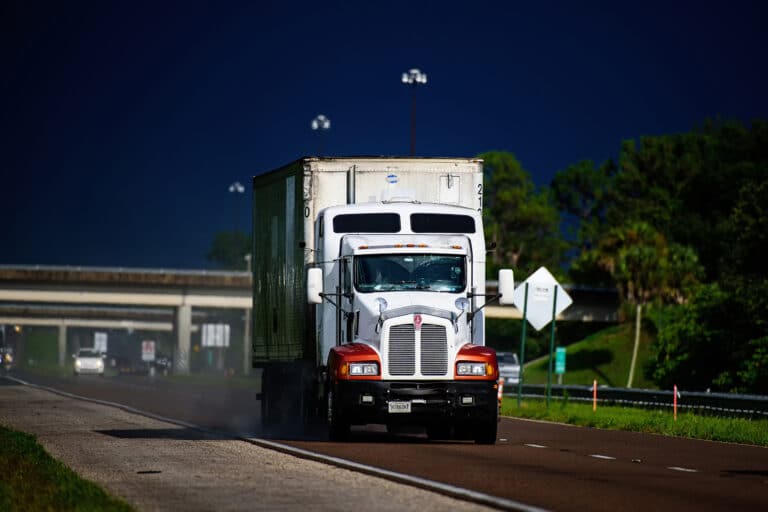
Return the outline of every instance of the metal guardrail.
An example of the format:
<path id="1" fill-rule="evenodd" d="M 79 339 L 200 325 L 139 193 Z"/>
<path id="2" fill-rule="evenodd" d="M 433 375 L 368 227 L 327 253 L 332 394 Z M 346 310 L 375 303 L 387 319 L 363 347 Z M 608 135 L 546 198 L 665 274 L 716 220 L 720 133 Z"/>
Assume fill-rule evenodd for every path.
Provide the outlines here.
<path id="1" fill-rule="evenodd" d="M 684 391 L 678 389 L 678 408 L 703 414 L 768 418 L 768 396 Z M 597 387 L 597 400 L 600 404 L 611 405 L 623 405 L 654 409 L 673 407 L 673 391 L 604 387 Z M 552 385 L 552 398 L 591 402 L 593 398 L 593 388 L 589 386 L 563 385 Z M 546 385 L 523 385 L 523 397 L 538 398 L 546 396 Z M 504 397 L 517 397 L 517 386 L 505 387 Z"/>

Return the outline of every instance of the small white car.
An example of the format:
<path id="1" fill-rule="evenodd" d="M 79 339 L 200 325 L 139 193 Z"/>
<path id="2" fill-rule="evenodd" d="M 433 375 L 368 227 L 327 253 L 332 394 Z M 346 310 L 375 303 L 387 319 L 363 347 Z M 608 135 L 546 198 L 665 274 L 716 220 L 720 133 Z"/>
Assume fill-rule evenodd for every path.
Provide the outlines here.
<path id="1" fill-rule="evenodd" d="M 104 358 L 102 354 L 90 348 L 83 348 L 78 351 L 78 353 L 73 355 L 74 361 L 74 375 L 77 376 L 83 374 L 95 374 L 103 376 L 105 367 Z"/>
<path id="2" fill-rule="evenodd" d="M 497 360 L 499 368 L 499 375 L 500 379 L 504 379 L 504 386 L 517 385 L 519 384 L 520 366 L 517 354 L 509 352 L 497 352 Z"/>

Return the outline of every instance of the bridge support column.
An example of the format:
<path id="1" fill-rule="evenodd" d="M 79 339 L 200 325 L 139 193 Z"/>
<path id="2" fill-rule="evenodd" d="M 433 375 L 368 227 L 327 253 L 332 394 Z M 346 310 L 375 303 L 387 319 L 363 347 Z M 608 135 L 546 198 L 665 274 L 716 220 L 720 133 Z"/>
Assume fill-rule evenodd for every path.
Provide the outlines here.
<path id="1" fill-rule="evenodd" d="M 58 326 L 58 359 L 60 367 L 64 367 L 66 362 L 67 332 L 67 328 L 65 323 L 61 322 Z"/>
<path id="2" fill-rule="evenodd" d="M 190 305 L 184 304 L 177 308 L 176 313 L 176 323 L 175 328 L 177 339 L 177 343 L 174 360 L 174 366 L 173 370 L 175 374 L 188 374 L 190 361 L 191 333 L 192 312 Z"/>

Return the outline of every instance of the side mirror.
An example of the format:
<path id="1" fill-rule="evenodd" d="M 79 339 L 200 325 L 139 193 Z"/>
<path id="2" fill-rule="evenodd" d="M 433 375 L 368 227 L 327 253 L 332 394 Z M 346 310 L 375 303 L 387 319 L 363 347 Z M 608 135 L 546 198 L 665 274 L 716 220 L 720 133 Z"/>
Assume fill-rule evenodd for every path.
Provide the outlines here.
<path id="1" fill-rule="evenodd" d="M 499 271 L 498 280 L 498 291 L 501 296 L 499 300 L 499 305 L 512 305 L 514 300 L 514 282 L 513 271 L 510 269 L 504 269 Z"/>
<path id="2" fill-rule="evenodd" d="M 321 268 L 309 268 L 307 276 L 307 299 L 309 304 L 321 304 L 323 301 L 321 294 L 323 290 L 323 274 Z"/>

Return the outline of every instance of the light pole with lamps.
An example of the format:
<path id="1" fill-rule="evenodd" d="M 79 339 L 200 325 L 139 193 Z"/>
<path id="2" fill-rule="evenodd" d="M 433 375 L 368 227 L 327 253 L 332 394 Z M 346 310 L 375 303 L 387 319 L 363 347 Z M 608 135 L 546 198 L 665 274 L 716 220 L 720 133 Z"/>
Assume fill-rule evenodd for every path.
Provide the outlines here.
<path id="1" fill-rule="evenodd" d="M 239 181 L 236 181 L 230 184 L 228 189 L 230 193 L 237 195 L 235 196 L 244 194 L 245 188 Z M 239 205 L 240 201 L 236 196 L 235 201 L 234 209 L 235 223 L 234 228 L 236 233 L 238 231 L 239 223 L 239 219 L 240 209 Z"/>
<path id="2" fill-rule="evenodd" d="M 401 80 L 404 84 L 410 85 L 412 89 L 412 101 L 411 124 L 411 150 L 410 155 L 415 156 L 415 143 L 416 121 L 416 89 L 418 84 L 427 84 L 427 75 L 418 69 L 414 68 L 408 71 L 403 73 Z"/>
<path id="3" fill-rule="evenodd" d="M 323 143 L 324 133 L 330 129 L 331 125 L 330 119 L 323 115 L 324 114 L 320 114 L 314 118 L 311 123 L 311 130 L 319 132 L 319 151 L 318 156 L 322 156 L 323 150 Z"/>

